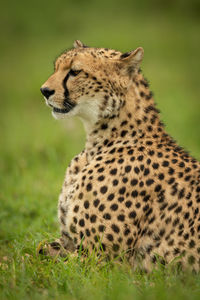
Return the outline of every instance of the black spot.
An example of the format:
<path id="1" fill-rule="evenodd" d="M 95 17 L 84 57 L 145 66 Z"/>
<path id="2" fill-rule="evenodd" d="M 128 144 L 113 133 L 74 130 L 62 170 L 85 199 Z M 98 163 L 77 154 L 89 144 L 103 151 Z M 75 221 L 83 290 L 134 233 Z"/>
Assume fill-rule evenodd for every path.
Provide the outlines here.
<path id="1" fill-rule="evenodd" d="M 133 138 L 136 134 L 136 131 L 133 131 L 131 135 Z"/>
<path id="2" fill-rule="evenodd" d="M 99 225 L 99 230 L 100 232 L 104 232 L 106 228 L 104 225 Z"/>
<path id="3" fill-rule="evenodd" d="M 104 123 L 104 124 L 101 125 L 101 129 L 104 130 L 108 128 L 108 125 Z"/>
<path id="4" fill-rule="evenodd" d="M 184 239 L 187 240 L 188 240 L 189 236 L 189 234 L 187 233 L 185 234 L 184 235 Z"/>
<path id="5" fill-rule="evenodd" d="M 153 156 L 155 154 L 154 150 L 149 150 L 148 154 L 151 156 Z"/>
<path id="6" fill-rule="evenodd" d="M 191 266 L 192 265 L 195 263 L 195 257 L 191 255 L 191 256 L 188 257 L 188 262 Z"/>
<path id="7" fill-rule="evenodd" d="M 132 167 L 129 165 L 125 167 L 125 171 L 126 173 L 130 172 Z"/>
<path id="8" fill-rule="evenodd" d="M 114 204 L 116 203 L 113 204 L 110 206 L 111 210 L 116 211 L 118 208 L 118 204 Z"/>
<path id="9" fill-rule="evenodd" d="M 146 195 L 145 197 L 144 195 L 143 201 L 146 202 L 150 199 L 150 195 Z"/>
<path id="10" fill-rule="evenodd" d="M 120 231 L 118 226 L 114 224 L 112 224 L 111 227 L 114 232 L 119 233 L 119 231 Z"/>
<path id="11" fill-rule="evenodd" d="M 140 170 L 143 171 L 144 169 L 144 165 L 142 163 L 140 166 Z"/>
<path id="12" fill-rule="evenodd" d="M 142 90 L 140 93 L 141 98 L 142 97 L 146 96 L 145 95 L 145 94 Z"/>
<path id="13" fill-rule="evenodd" d="M 127 152 L 129 154 L 127 155 L 132 155 L 133 154 L 133 150 L 132 149 Z"/>
<path id="14" fill-rule="evenodd" d="M 188 211 L 187 213 L 184 214 L 184 219 L 188 219 L 190 215 Z"/>
<path id="15" fill-rule="evenodd" d="M 129 227 L 128 229 L 127 227 L 124 231 L 124 235 L 126 236 L 129 235 L 130 231 Z"/>
<path id="16" fill-rule="evenodd" d="M 94 240 L 96 243 L 99 242 L 99 236 L 95 235 L 94 238 Z"/>
<path id="17" fill-rule="evenodd" d="M 120 216 L 119 214 L 117 218 L 118 220 L 123 222 L 125 218 L 126 217 L 122 214 L 120 214 Z"/>
<path id="18" fill-rule="evenodd" d="M 103 216 L 104 219 L 109 220 L 111 219 L 111 217 L 109 213 L 105 213 Z"/>
<path id="19" fill-rule="evenodd" d="M 95 199 L 93 203 L 96 208 L 99 204 L 100 202 L 100 200 L 99 199 Z"/>
<path id="20" fill-rule="evenodd" d="M 97 180 L 99 181 L 103 181 L 105 178 L 106 177 L 102 175 L 98 177 Z"/>
<path id="21" fill-rule="evenodd" d="M 137 212 L 133 211 L 129 213 L 129 218 L 135 218 L 136 217 L 136 213 Z"/>
<path id="22" fill-rule="evenodd" d="M 138 196 L 138 191 L 137 190 L 133 190 L 131 194 L 132 197 L 135 198 Z"/>
<path id="23" fill-rule="evenodd" d="M 77 204 L 74 208 L 74 212 L 76 212 L 77 213 L 79 209 L 79 206 Z"/>
<path id="24" fill-rule="evenodd" d="M 119 194 L 123 195 L 125 193 L 126 189 L 127 188 L 123 187 L 119 189 Z"/>
<path id="25" fill-rule="evenodd" d="M 159 236 L 162 237 L 163 237 L 165 233 L 165 229 L 161 229 L 159 232 Z"/>
<path id="26" fill-rule="evenodd" d="M 82 228 L 83 227 L 85 226 L 85 222 L 84 219 L 80 219 L 79 224 Z"/>
<path id="27" fill-rule="evenodd" d="M 113 141 L 111 141 L 107 146 L 107 147 L 111 147 L 113 145 Z"/>
<path id="28" fill-rule="evenodd" d="M 179 167 L 183 167 L 181 168 L 185 167 L 185 163 L 184 162 L 180 162 L 179 165 Z"/>
<path id="29" fill-rule="evenodd" d="M 114 148 L 110 150 L 109 153 L 111 154 L 115 153 L 116 149 L 117 148 Z"/>
<path id="30" fill-rule="evenodd" d="M 148 168 L 145 168 L 144 171 L 144 176 L 147 176 L 150 172 Z"/>
<path id="31" fill-rule="evenodd" d="M 124 149 L 125 148 L 121 147 L 117 150 L 118 153 L 122 153 Z"/>
<path id="32" fill-rule="evenodd" d="M 119 183 L 117 179 L 113 180 L 113 186 L 119 185 L 117 184 Z"/>
<path id="33" fill-rule="evenodd" d="M 91 191 L 92 189 L 92 184 L 90 183 L 88 183 L 86 187 L 87 191 Z"/>
<path id="34" fill-rule="evenodd" d="M 100 188 L 100 192 L 103 194 L 105 194 L 106 193 L 108 189 L 107 186 L 103 186 Z"/>
<path id="35" fill-rule="evenodd" d="M 137 157 L 137 159 L 138 161 L 142 161 L 144 157 L 142 156 L 144 155 L 141 155 Z"/>
<path id="36" fill-rule="evenodd" d="M 132 202 L 130 201 L 126 201 L 125 204 L 127 208 L 130 208 L 132 204 Z"/>
<path id="37" fill-rule="evenodd" d="M 174 173 L 174 169 L 170 167 L 168 171 L 168 174 L 172 175 Z"/>
<path id="38" fill-rule="evenodd" d="M 102 173 L 104 170 L 104 168 L 102 167 L 98 169 L 97 172 Z"/>
<path id="39" fill-rule="evenodd" d="M 180 206 L 175 209 L 175 213 L 177 213 L 177 214 L 181 212 L 182 211 L 182 207 Z"/>
<path id="40" fill-rule="evenodd" d="M 168 242 L 168 246 L 173 246 L 174 244 L 174 240 L 172 239 Z"/>
<path id="41" fill-rule="evenodd" d="M 73 217 L 73 220 L 76 225 L 77 223 L 78 222 L 76 217 Z"/>
<path id="42" fill-rule="evenodd" d="M 127 183 L 128 182 L 128 178 L 127 177 L 123 177 L 122 181 L 124 182 L 122 183 Z"/>
<path id="43" fill-rule="evenodd" d="M 148 141 L 147 140 L 146 145 L 152 145 L 154 143 L 152 141 Z"/>
<path id="44" fill-rule="evenodd" d="M 134 170 L 134 171 L 137 175 L 140 171 L 138 167 L 135 167 Z"/>
<path id="45" fill-rule="evenodd" d="M 124 197 L 118 197 L 118 200 L 121 204 L 124 200 Z"/>
<path id="46" fill-rule="evenodd" d="M 113 241 L 113 235 L 111 234 L 107 234 L 107 238 L 109 241 Z"/>
<path id="47" fill-rule="evenodd" d="M 78 198 L 81 200 L 83 197 L 83 193 L 81 193 L 83 192 L 79 193 Z"/>
<path id="48" fill-rule="evenodd" d="M 176 201 L 175 203 L 171 204 L 168 208 L 169 211 L 175 208 L 178 204 Z"/>
<path id="49" fill-rule="evenodd" d="M 164 167 L 168 167 L 169 166 L 169 162 L 165 160 L 164 162 L 163 160 L 162 166 Z"/>
<path id="50" fill-rule="evenodd" d="M 133 186 L 137 185 L 138 181 L 137 179 L 132 179 L 131 182 L 132 187 Z"/>
<path id="51" fill-rule="evenodd" d="M 117 244 L 113 244 L 113 247 L 112 248 L 114 252 L 117 252 L 119 249 L 119 245 Z"/>
<path id="52" fill-rule="evenodd" d="M 154 182 L 154 180 L 153 179 L 150 179 L 146 180 L 146 185 L 149 186 L 153 184 Z"/>
<path id="53" fill-rule="evenodd" d="M 154 169 L 158 169 L 159 165 L 158 163 L 153 163 L 152 166 Z"/>
<path id="54" fill-rule="evenodd" d="M 91 232 L 95 234 L 96 233 L 96 229 L 92 227 L 91 231 L 93 231 Z"/>
<path id="55" fill-rule="evenodd" d="M 183 172 L 179 172 L 178 175 L 179 178 L 182 178 L 183 176 Z"/>
<path id="56" fill-rule="evenodd" d="M 111 175 L 116 175 L 117 171 L 117 169 L 115 168 L 113 169 L 111 169 L 110 172 Z"/>
<path id="57" fill-rule="evenodd" d="M 151 163 L 151 159 L 149 157 L 146 162 L 147 162 L 148 165 L 152 164 Z"/>
<path id="58" fill-rule="evenodd" d="M 106 146 L 108 144 L 109 140 L 107 139 L 105 140 L 104 141 L 104 145 Z"/>
<path id="59" fill-rule="evenodd" d="M 159 180 L 163 180 L 164 179 L 164 175 L 165 174 L 162 173 L 158 174 L 158 176 Z"/>
<path id="60" fill-rule="evenodd" d="M 122 158 L 118 160 L 118 163 L 121 164 L 124 162 L 124 158 L 123 160 Z"/>
<path id="61" fill-rule="evenodd" d="M 172 224 L 174 227 L 177 226 L 179 222 L 179 218 L 176 218 L 173 222 Z"/>
<path id="62" fill-rule="evenodd" d="M 149 204 L 147 204 L 143 207 L 143 211 L 146 212 L 149 208 Z"/>
<path id="63" fill-rule="evenodd" d="M 138 208 L 138 210 L 141 206 L 141 204 L 139 202 L 135 204 L 136 208 Z"/>
<path id="64" fill-rule="evenodd" d="M 154 190 L 155 192 L 159 192 L 161 190 L 162 186 L 158 184 L 158 186 L 157 184 Z"/>
<path id="65" fill-rule="evenodd" d="M 114 199 L 114 194 L 112 193 L 113 194 L 109 194 L 107 198 L 110 202 L 111 201 Z"/>
<path id="66" fill-rule="evenodd" d="M 151 207 L 146 213 L 145 216 L 148 217 L 152 212 L 153 211 Z"/>
<path id="67" fill-rule="evenodd" d="M 99 211 L 104 211 L 105 207 L 104 203 L 103 205 L 102 203 L 99 207 Z"/>
<path id="68" fill-rule="evenodd" d="M 87 236 L 89 237 L 91 234 L 90 235 L 90 230 L 88 229 L 85 230 Z"/>
<path id="69" fill-rule="evenodd" d="M 76 231 L 76 227 L 72 224 L 70 224 L 70 231 L 73 233 L 78 233 Z"/>
<path id="70" fill-rule="evenodd" d="M 175 179 L 176 178 L 172 177 L 168 180 L 168 184 L 170 184 L 174 183 Z"/>
<path id="71" fill-rule="evenodd" d="M 96 221 L 96 217 L 97 219 L 96 215 L 92 214 L 94 215 L 91 215 L 90 219 L 91 223 L 95 223 Z"/>
<path id="72" fill-rule="evenodd" d="M 184 188 L 180 190 L 178 196 L 179 199 L 183 198 L 185 194 L 184 191 L 186 190 Z"/>
<path id="73" fill-rule="evenodd" d="M 95 159 L 98 161 L 102 160 L 102 156 L 99 156 Z"/>
<path id="74" fill-rule="evenodd" d="M 195 247 L 195 243 L 194 240 L 191 240 L 189 243 L 189 248 L 194 248 Z"/>

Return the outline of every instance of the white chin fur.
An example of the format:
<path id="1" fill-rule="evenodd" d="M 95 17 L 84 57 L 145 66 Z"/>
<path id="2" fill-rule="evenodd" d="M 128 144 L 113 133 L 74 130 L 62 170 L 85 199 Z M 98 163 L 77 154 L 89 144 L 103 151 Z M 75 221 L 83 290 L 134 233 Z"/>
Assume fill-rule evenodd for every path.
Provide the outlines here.
<path id="1" fill-rule="evenodd" d="M 98 121 L 99 109 L 99 100 L 97 99 L 90 99 L 84 98 L 86 99 L 81 99 L 81 101 L 73 108 L 68 113 L 64 114 L 52 111 L 52 114 L 55 119 L 67 119 L 68 117 L 77 116 L 81 118 L 84 124 L 85 128 L 87 132 L 91 130 L 96 122 Z"/>
<path id="2" fill-rule="evenodd" d="M 57 113 L 53 111 L 52 110 L 52 115 L 54 118 L 59 120 L 60 119 L 65 119 L 66 118 L 68 114 Z"/>

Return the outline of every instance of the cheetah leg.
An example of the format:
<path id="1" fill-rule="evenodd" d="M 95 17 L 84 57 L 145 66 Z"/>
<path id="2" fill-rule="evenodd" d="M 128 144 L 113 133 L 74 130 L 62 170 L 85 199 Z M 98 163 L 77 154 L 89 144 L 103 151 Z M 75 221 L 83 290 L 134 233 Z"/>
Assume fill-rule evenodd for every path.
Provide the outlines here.
<path id="1" fill-rule="evenodd" d="M 63 239 L 62 237 L 50 243 L 40 243 L 37 248 L 37 254 L 54 257 L 60 256 L 61 257 L 66 257 L 67 255 L 67 254 L 75 252 L 75 248 L 76 249 L 72 240 L 70 237 L 66 237 Z"/>

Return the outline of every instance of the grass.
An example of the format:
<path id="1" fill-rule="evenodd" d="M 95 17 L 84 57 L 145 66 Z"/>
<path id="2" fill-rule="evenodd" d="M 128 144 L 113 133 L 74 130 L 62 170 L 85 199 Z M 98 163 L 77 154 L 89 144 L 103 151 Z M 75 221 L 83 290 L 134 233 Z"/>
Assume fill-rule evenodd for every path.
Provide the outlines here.
<path id="1" fill-rule="evenodd" d="M 200 142 L 199 119 L 200 104 L 199 99 L 200 90 L 199 79 L 199 53 L 200 45 L 199 30 L 198 1 L 172 1 L 163 7 L 157 0 L 136 2 L 127 0 L 123 1 L 63 1 L 50 2 L 35 0 L 32 4 L 22 1 L 4 4 L 1 14 L 1 39 L 0 56 L 1 62 L 0 85 L 1 89 L 0 150 L 0 299 L 144 299 L 200 299 L 200 275 L 180 273 L 170 267 L 164 270 L 160 268 L 147 275 L 140 272 L 133 272 L 127 264 L 121 265 L 110 262 L 99 264 L 93 256 L 84 261 L 70 257 L 67 264 L 62 260 L 45 259 L 36 255 L 36 248 L 40 241 L 51 240 L 59 236 L 59 225 L 57 219 L 57 201 L 66 168 L 72 157 L 83 149 L 85 137 L 81 123 L 77 119 L 59 123 L 53 119 L 40 94 L 39 88 L 53 70 L 53 59 L 64 49 L 71 46 L 74 39 L 80 38 L 89 45 L 111 47 L 124 51 L 130 50 L 138 46 L 143 46 L 145 51 L 143 67 L 144 73 L 151 83 L 158 106 L 162 112 L 161 117 L 167 125 L 168 132 L 196 157 L 200 158 Z"/>

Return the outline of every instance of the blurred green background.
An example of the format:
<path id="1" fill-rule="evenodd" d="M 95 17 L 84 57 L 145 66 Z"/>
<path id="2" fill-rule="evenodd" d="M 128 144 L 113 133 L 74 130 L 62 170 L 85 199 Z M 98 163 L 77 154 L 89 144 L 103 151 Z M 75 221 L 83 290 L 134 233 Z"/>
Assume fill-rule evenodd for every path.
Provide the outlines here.
<path id="1" fill-rule="evenodd" d="M 1 115 L 0 124 L 0 270 L 2 257 L 8 257 L 8 262 L 13 261 L 7 273 L 0 273 L 0 288 L 4 289 L 5 294 L 17 292 L 11 288 L 15 279 L 15 286 L 24 291 L 49 284 L 40 274 L 38 284 L 34 276 L 38 277 L 38 270 L 28 273 L 20 262 L 23 253 L 34 255 L 37 244 L 50 233 L 50 237 L 59 235 L 59 228 L 57 218 L 57 199 L 63 180 L 66 167 L 72 157 L 84 147 L 85 137 L 83 127 L 79 120 L 73 119 L 63 122 L 54 120 L 40 93 L 40 87 L 53 71 L 53 61 L 64 49 L 72 47 L 74 39 L 80 39 L 87 45 L 112 48 L 123 51 L 129 51 L 139 46 L 144 48 L 145 54 L 142 66 L 144 74 L 150 81 L 158 106 L 161 110 L 161 118 L 165 122 L 167 130 L 179 143 L 191 152 L 196 158 L 200 159 L 200 59 L 200 0 L 194 0 L 151 0 L 122 0 L 57 0 L 11 1 L 1 1 L 0 18 L 0 104 Z M 20 300 L 25 296 L 18 294 Z M 31 268 L 35 264 L 30 262 Z"/>

